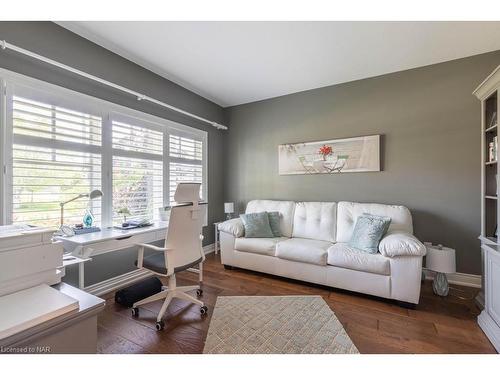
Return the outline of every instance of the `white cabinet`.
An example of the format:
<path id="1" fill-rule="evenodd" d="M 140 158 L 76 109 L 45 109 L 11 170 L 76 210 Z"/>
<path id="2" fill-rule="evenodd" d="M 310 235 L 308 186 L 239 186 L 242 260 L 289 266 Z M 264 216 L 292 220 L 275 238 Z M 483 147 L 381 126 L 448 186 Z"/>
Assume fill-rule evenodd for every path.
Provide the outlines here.
<path id="1" fill-rule="evenodd" d="M 500 352 L 500 245 L 483 245 L 482 247 L 484 251 L 484 260 L 485 296 L 485 307 L 478 318 L 478 323 L 492 343 L 497 351 Z"/>
<path id="2" fill-rule="evenodd" d="M 33 229 L 22 226 L 10 225 L 12 226 L 0 226 L 0 296 L 8 294 L 44 283 L 50 285 L 56 284 L 61 281 L 62 274 L 60 269 L 63 265 L 63 247 L 61 242 L 52 242 L 53 229 L 41 228 Z"/>
<path id="3" fill-rule="evenodd" d="M 500 253 L 495 251 L 491 251 L 487 250 L 486 255 L 486 274 L 487 272 L 486 280 L 487 282 L 485 286 L 486 287 L 487 299 L 488 302 L 487 307 L 489 315 L 492 317 L 496 324 L 500 326 Z"/>
<path id="4" fill-rule="evenodd" d="M 500 232 L 500 181 L 498 177 L 500 173 L 500 153 L 498 147 L 498 123 L 500 104 L 500 65 L 475 89 L 474 94 L 481 102 L 481 186 L 482 190 L 481 205 L 481 234 L 480 239 L 482 243 L 483 261 L 483 289 L 478 297 L 478 303 L 482 304 L 482 296 L 484 291 L 484 309 L 478 318 L 478 323 L 498 351 L 500 351 Z"/>

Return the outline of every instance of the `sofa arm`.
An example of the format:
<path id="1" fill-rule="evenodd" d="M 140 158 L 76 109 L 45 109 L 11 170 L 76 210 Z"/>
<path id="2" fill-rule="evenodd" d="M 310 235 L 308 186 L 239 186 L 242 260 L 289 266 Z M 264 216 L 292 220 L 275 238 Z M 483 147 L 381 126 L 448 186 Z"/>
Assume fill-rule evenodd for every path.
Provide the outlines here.
<path id="1" fill-rule="evenodd" d="M 382 238 L 379 244 L 379 251 L 383 256 L 387 257 L 410 256 L 424 256 L 426 253 L 426 249 L 425 245 L 420 242 L 416 237 L 411 234 L 404 232 L 391 232 Z"/>
<path id="2" fill-rule="evenodd" d="M 241 237 L 245 234 L 244 226 L 240 218 L 234 218 L 218 224 L 218 229 L 223 232 L 233 235 L 235 237 Z"/>

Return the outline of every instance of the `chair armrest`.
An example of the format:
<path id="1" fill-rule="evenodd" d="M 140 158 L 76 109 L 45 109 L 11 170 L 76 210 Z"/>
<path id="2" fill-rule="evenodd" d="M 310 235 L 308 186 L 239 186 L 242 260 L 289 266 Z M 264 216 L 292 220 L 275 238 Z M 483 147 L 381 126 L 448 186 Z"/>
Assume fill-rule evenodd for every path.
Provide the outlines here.
<path id="1" fill-rule="evenodd" d="M 140 247 L 149 249 L 157 251 L 167 251 L 172 250 L 171 248 L 167 248 L 155 246 L 151 244 L 141 243 L 135 244 Z"/>
<path id="2" fill-rule="evenodd" d="M 160 251 L 165 252 L 173 249 L 168 248 L 162 248 L 149 244 L 141 243 L 139 243 L 135 245 L 139 246 L 139 248 L 137 262 L 137 267 L 139 268 L 143 268 L 144 250 L 145 248 L 157 251 Z"/>
<path id="3" fill-rule="evenodd" d="M 226 221 L 219 224 L 218 225 L 218 229 L 223 232 L 233 235 L 235 237 L 241 237 L 244 235 L 245 231 L 244 226 L 240 218 L 234 218 L 236 219 L 231 219 Z"/>
<path id="4" fill-rule="evenodd" d="M 404 232 L 392 232 L 385 235 L 382 239 L 379 244 L 379 251 L 383 256 L 387 257 L 410 256 L 424 256 L 426 253 L 426 249 L 425 245 L 420 242 L 416 237 L 411 234 Z"/>

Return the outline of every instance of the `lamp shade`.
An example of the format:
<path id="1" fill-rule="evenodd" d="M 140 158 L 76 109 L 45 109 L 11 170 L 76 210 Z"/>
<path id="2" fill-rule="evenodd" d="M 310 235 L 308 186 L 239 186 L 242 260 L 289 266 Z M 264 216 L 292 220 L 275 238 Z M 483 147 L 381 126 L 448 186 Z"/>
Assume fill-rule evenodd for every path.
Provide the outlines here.
<path id="1" fill-rule="evenodd" d="M 98 190 L 94 190 L 89 194 L 89 198 L 92 200 L 103 196 L 103 195 L 102 191 Z"/>
<path id="2" fill-rule="evenodd" d="M 450 248 L 442 247 L 441 249 L 433 247 L 427 247 L 426 263 L 426 267 L 430 270 L 442 273 L 455 273 L 456 271 L 455 250 Z"/>
<path id="3" fill-rule="evenodd" d="M 228 203 L 224 203 L 224 212 L 227 213 L 234 213 L 234 203 L 232 202 L 226 202 Z"/>

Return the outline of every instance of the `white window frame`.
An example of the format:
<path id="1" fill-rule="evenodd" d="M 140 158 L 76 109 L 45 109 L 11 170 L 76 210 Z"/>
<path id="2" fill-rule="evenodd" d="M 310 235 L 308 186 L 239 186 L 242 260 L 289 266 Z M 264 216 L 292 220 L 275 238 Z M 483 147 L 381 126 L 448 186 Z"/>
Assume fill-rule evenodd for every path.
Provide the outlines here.
<path id="1" fill-rule="evenodd" d="M 12 174 L 13 164 L 12 155 L 13 143 L 12 98 L 14 94 L 21 96 L 24 91 L 25 97 L 43 102 L 50 102 L 55 105 L 102 117 L 102 147 L 94 146 L 101 149 L 101 167 L 102 175 L 101 188 L 103 192 L 101 215 L 102 227 L 112 227 L 113 210 L 112 203 L 112 157 L 117 154 L 132 155 L 133 151 L 117 150 L 112 148 L 112 121 L 114 120 L 163 131 L 163 204 L 166 206 L 172 203 L 169 199 L 169 165 L 171 161 L 175 162 L 184 160 L 180 158 L 171 158 L 169 154 L 169 134 L 181 135 L 202 141 L 203 155 L 201 163 L 203 171 L 203 200 L 208 202 L 208 132 L 194 128 L 97 98 L 0 68 L 0 165 L 2 169 L 0 173 L 0 225 L 12 224 L 12 200 L 13 196 L 12 185 Z"/>

